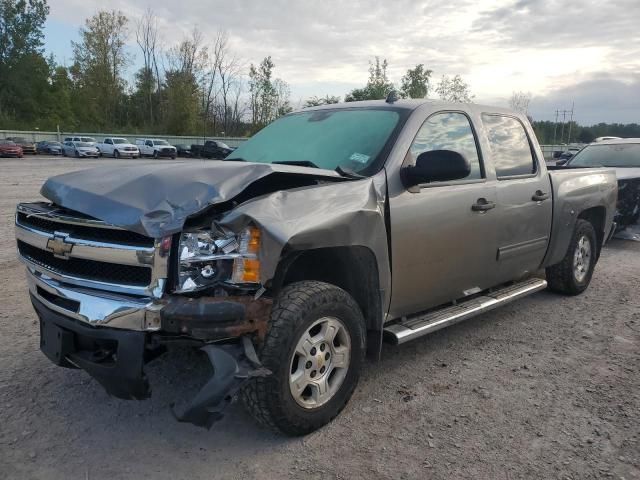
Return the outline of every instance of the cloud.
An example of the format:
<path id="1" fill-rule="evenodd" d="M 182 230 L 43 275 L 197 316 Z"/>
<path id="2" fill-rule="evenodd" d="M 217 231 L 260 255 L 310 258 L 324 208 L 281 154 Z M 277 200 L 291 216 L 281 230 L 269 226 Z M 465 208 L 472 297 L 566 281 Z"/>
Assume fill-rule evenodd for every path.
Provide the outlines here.
<path id="1" fill-rule="evenodd" d="M 546 95 L 533 98 L 530 107 L 530 112 L 534 119 L 549 120 L 555 119 L 555 110 L 571 109 L 572 104 L 574 104 L 574 119 L 585 126 L 601 122 L 640 123 L 640 73 L 626 77 L 620 78 L 608 73 L 600 73 L 580 82 L 568 85 L 553 91 Z"/>
<path id="2" fill-rule="evenodd" d="M 101 8 L 120 9 L 134 20 L 150 5 L 161 20 L 162 39 L 166 47 L 178 42 L 196 26 L 212 41 L 217 30 L 227 30 L 234 53 L 249 65 L 270 54 L 276 65 L 275 74 L 290 83 L 294 101 L 312 95 L 344 95 L 348 90 L 366 83 L 369 60 L 376 55 L 389 59 L 389 75 L 396 84 L 407 69 L 421 62 L 433 71 L 436 82 L 442 74 L 462 74 L 478 100 L 487 99 L 505 103 L 512 91 L 525 90 L 540 98 L 588 80 L 603 71 L 615 78 L 629 77 L 640 73 L 640 31 L 637 27 L 640 10 L 639 0 L 617 0 L 615 7 L 598 1 L 556 0 L 444 0 L 325 0 L 318 2 L 291 0 L 254 1 L 250 0 L 219 0 L 175 2 L 171 0 L 113 0 L 105 3 L 97 0 L 50 0 L 51 15 L 55 22 L 67 24 L 70 31 L 75 33 L 84 20 Z M 132 49 L 136 48 L 132 34 Z"/>

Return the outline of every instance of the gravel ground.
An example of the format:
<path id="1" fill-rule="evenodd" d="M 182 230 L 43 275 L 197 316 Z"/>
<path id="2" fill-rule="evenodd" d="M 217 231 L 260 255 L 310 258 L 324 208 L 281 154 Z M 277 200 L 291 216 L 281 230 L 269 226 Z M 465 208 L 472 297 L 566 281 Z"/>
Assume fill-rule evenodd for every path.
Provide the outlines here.
<path id="1" fill-rule="evenodd" d="M 201 353 L 186 350 L 168 353 L 147 367 L 154 390 L 152 399 L 142 402 L 124 401 L 111 398 L 83 372 L 55 367 L 39 351 L 36 317 L 29 303 L 22 265 L 16 259 L 13 236 L 13 213 L 16 202 L 37 198 L 40 185 L 49 175 L 105 163 L 125 166 L 129 161 L 28 158 L 21 160 L 0 159 L 0 268 L 3 274 L 0 310 L 0 477 L 49 479 L 298 478 L 310 479 L 397 478 L 545 479 L 640 478 L 640 242 L 614 240 L 604 251 L 588 292 L 576 298 L 563 297 L 544 292 L 400 347 L 385 346 L 382 361 L 366 368 L 357 391 L 343 413 L 330 425 L 304 438 L 288 439 L 258 427 L 240 405 L 232 405 L 225 419 L 209 431 L 174 421 L 167 406 L 183 398 L 205 380 L 209 367 Z"/>

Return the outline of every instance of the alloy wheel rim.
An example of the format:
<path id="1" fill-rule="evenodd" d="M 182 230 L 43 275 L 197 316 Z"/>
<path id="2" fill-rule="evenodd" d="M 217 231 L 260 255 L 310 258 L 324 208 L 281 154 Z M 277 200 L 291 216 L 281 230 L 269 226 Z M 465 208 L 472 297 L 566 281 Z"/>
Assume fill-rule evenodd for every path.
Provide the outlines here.
<path id="1" fill-rule="evenodd" d="M 290 391 L 297 404 L 306 409 L 312 409 L 317 408 L 325 404 L 333 398 L 342 385 L 347 374 L 350 363 L 351 340 L 349 333 L 342 321 L 334 317 L 324 317 L 319 319 L 303 332 L 296 345 L 290 361 L 289 378 Z"/>
<path id="2" fill-rule="evenodd" d="M 584 234 L 579 240 L 574 255 L 573 266 L 575 279 L 579 282 L 583 282 L 586 277 L 590 267 L 591 259 L 591 242 Z"/>

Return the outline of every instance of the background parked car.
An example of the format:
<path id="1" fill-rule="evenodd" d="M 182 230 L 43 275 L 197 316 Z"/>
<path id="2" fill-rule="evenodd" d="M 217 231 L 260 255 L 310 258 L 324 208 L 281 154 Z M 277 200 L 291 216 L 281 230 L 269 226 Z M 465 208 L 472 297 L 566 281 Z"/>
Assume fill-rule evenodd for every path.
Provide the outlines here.
<path id="1" fill-rule="evenodd" d="M 87 157 L 99 157 L 99 150 L 94 146 L 89 143 L 81 142 L 65 142 L 63 145 L 63 156 Z"/>
<path id="2" fill-rule="evenodd" d="M 566 167 L 588 167 L 601 166 L 615 169 L 618 183 L 618 194 L 616 214 L 614 220 L 617 224 L 618 230 L 622 230 L 629 226 L 637 223 L 640 219 L 640 138 L 618 138 L 592 143 L 584 148 L 566 163 Z"/>
<path id="3" fill-rule="evenodd" d="M 192 157 L 192 155 L 191 146 L 184 144 L 178 144 L 176 145 L 175 145 L 177 152 L 177 156 L 180 157 Z"/>
<path id="4" fill-rule="evenodd" d="M 28 140 L 23 137 L 7 137 L 7 140 L 14 142 L 16 144 L 21 146 L 24 154 L 36 154 L 36 148 L 35 143 Z"/>
<path id="5" fill-rule="evenodd" d="M 23 158 L 23 150 L 21 146 L 10 140 L 0 140 L 0 157 L 10 157 Z"/>
<path id="6" fill-rule="evenodd" d="M 193 156 L 211 159 L 223 159 L 235 150 L 235 149 L 220 141 L 207 140 L 204 145 L 196 144 L 191 144 L 191 149 Z"/>
<path id="7" fill-rule="evenodd" d="M 96 146 L 102 156 L 112 156 L 115 158 L 126 157 L 133 158 L 137 158 L 140 156 L 140 152 L 137 146 L 129 142 L 126 138 L 120 137 L 106 137 L 101 144 L 99 142 Z"/>
<path id="8" fill-rule="evenodd" d="M 92 146 L 96 146 L 97 142 L 95 138 L 86 136 L 75 136 L 71 137 L 66 137 L 63 142 L 79 142 L 88 143 L 92 145 Z"/>
<path id="9" fill-rule="evenodd" d="M 55 141 L 41 141 L 36 144 L 36 152 L 39 154 L 62 155 L 62 151 L 63 147 L 62 143 Z"/>
<path id="10" fill-rule="evenodd" d="M 138 147 L 141 156 L 147 156 L 156 158 L 163 157 L 169 157 L 175 160 L 177 153 L 176 148 L 168 143 L 166 140 L 158 139 L 136 139 L 136 146 Z"/>

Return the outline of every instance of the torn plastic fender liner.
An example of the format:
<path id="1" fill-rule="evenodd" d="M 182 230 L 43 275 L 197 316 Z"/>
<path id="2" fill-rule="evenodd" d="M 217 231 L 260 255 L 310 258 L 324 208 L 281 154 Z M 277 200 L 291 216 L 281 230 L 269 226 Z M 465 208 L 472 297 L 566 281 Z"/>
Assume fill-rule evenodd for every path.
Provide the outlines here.
<path id="1" fill-rule="evenodd" d="M 207 355 L 214 369 L 214 374 L 200 390 L 190 403 L 182 408 L 172 407 L 172 412 L 178 421 L 208 428 L 223 417 L 223 412 L 241 387 L 253 377 L 270 375 L 270 371 L 262 367 L 258 359 L 251 341 L 246 336 L 242 338 L 242 344 L 226 345 L 207 344 L 202 349 Z"/>
<path id="2" fill-rule="evenodd" d="M 334 171 L 277 164 L 264 164 L 244 162 L 216 161 L 192 163 L 140 163 L 123 168 L 115 167 L 102 167 L 63 174 L 48 179 L 43 186 L 40 193 L 46 198 L 58 205 L 101 220 L 116 226 L 154 238 L 159 238 L 181 231 L 187 218 L 210 206 L 233 199 L 253 183 L 267 176 L 285 174 L 289 176 L 299 176 L 306 179 L 313 178 L 332 180 L 341 182 L 346 180 Z"/>

